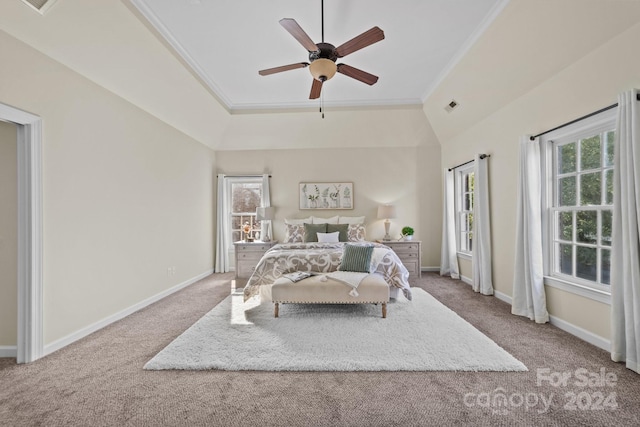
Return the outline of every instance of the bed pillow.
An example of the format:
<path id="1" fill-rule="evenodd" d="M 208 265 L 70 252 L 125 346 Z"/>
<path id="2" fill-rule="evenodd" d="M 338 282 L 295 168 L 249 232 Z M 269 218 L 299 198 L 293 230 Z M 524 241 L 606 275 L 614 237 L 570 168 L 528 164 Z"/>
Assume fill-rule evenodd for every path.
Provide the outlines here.
<path id="1" fill-rule="evenodd" d="M 304 223 L 304 242 L 318 242 L 317 233 L 327 233 L 327 224 L 312 224 Z"/>
<path id="2" fill-rule="evenodd" d="M 348 229 L 349 225 L 347 224 L 327 224 L 327 232 L 330 233 L 335 232 L 339 232 L 339 242 L 347 242 L 348 240 Z"/>
<path id="3" fill-rule="evenodd" d="M 372 245 L 366 245 L 362 246 L 358 245 L 351 245 L 347 244 L 344 249 L 341 263 L 338 269 L 342 271 L 358 272 L 369 273 L 372 254 L 374 249 Z"/>
<path id="4" fill-rule="evenodd" d="M 348 224 L 348 242 L 357 242 L 365 240 L 365 228 L 364 224 L 360 223 L 361 224 Z"/>
<path id="5" fill-rule="evenodd" d="M 323 233 L 321 232 L 317 233 L 317 241 L 320 243 L 335 243 L 339 242 L 339 237 L 340 233 L 341 232 L 337 231 L 335 232 L 331 232 Z"/>
<path id="6" fill-rule="evenodd" d="M 284 219 L 285 224 L 290 225 L 302 225 L 305 223 L 312 223 L 312 217 L 307 217 L 309 218 L 297 219 Z"/>
<path id="7" fill-rule="evenodd" d="M 339 224 L 361 224 L 365 222 L 365 216 L 351 217 L 343 216 L 339 216 L 338 223 Z"/>
<path id="8" fill-rule="evenodd" d="M 285 243 L 300 243 L 304 241 L 304 224 L 286 224 L 286 228 Z"/>
<path id="9" fill-rule="evenodd" d="M 337 216 L 332 217 L 328 218 L 323 218 L 312 216 L 312 223 L 315 224 L 338 224 L 339 217 Z"/>

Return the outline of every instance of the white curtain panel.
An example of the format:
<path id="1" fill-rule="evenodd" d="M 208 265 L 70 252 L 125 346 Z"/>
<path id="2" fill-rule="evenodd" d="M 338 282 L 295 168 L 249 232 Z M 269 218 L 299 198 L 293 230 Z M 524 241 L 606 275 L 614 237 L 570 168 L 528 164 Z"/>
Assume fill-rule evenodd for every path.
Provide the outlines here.
<path id="1" fill-rule="evenodd" d="M 441 258 L 440 275 L 448 275 L 455 279 L 460 279 L 457 257 L 455 222 L 455 207 L 454 200 L 455 196 L 454 187 L 454 172 L 445 169 L 444 174 L 444 189 L 443 212 L 443 228 L 442 241 Z"/>
<path id="2" fill-rule="evenodd" d="M 228 210 L 228 188 L 226 175 L 218 174 L 217 199 L 217 216 L 216 239 L 216 249 L 215 272 L 220 273 L 228 272 L 230 269 L 230 263 L 228 250 L 230 243 L 230 225 L 229 218 L 227 214 Z"/>
<path id="3" fill-rule="evenodd" d="M 473 225 L 472 268 L 473 276 L 472 287 L 474 291 L 486 295 L 493 295 L 492 276 L 491 240 L 490 217 L 488 176 L 488 160 L 481 158 L 480 154 L 476 154 L 474 161 L 473 219 Z"/>
<path id="4" fill-rule="evenodd" d="M 270 196 L 270 181 L 269 174 L 262 174 L 262 194 L 261 207 L 271 207 Z M 272 224 L 272 220 L 263 220 L 261 229 L 260 236 L 264 237 L 267 230 L 273 230 Z"/>
<path id="5" fill-rule="evenodd" d="M 619 94 L 616 130 L 616 141 L 614 159 L 615 168 L 613 182 L 614 201 L 613 210 L 611 270 L 611 302 L 612 324 L 611 357 L 613 361 L 625 361 L 628 368 L 640 374 L 640 256 L 639 252 L 640 238 L 639 232 L 640 212 L 640 110 L 637 99 L 638 89 Z"/>
<path id="6" fill-rule="evenodd" d="M 537 323 L 545 323 L 549 321 L 549 317 L 546 306 L 546 298 L 543 281 L 542 215 L 541 194 L 541 161 L 539 140 L 531 141 L 529 136 L 521 137 L 520 146 L 517 202 L 516 246 L 512 306 L 512 313 L 516 315 L 525 316 Z"/>

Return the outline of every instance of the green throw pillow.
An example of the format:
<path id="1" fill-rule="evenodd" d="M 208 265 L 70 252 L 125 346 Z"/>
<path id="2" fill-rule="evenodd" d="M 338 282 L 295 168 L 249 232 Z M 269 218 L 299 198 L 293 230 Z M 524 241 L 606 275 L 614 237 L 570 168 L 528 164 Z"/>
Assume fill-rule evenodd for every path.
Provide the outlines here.
<path id="1" fill-rule="evenodd" d="M 325 233 L 327 232 L 327 224 L 312 224 L 304 223 L 304 242 L 318 242 L 317 234 L 318 232 Z"/>
<path id="2" fill-rule="evenodd" d="M 348 232 L 349 224 L 327 224 L 327 232 L 329 233 L 338 231 L 339 233 L 339 242 L 347 242 L 348 240 Z"/>
<path id="3" fill-rule="evenodd" d="M 347 244 L 345 246 L 341 262 L 339 269 L 340 271 L 363 272 L 369 273 L 372 254 L 374 249 L 372 245 L 363 246 L 351 245 Z"/>

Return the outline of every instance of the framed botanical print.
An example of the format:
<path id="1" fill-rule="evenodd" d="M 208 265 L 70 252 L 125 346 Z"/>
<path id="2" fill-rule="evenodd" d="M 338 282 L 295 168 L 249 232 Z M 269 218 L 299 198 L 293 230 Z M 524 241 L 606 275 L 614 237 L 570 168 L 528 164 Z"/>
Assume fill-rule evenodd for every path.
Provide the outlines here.
<path id="1" fill-rule="evenodd" d="M 353 183 L 349 182 L 323 183 L 303 182 L 299 184 L 299 209 L 327 210 L 346 209 L 353 209 Z"/>

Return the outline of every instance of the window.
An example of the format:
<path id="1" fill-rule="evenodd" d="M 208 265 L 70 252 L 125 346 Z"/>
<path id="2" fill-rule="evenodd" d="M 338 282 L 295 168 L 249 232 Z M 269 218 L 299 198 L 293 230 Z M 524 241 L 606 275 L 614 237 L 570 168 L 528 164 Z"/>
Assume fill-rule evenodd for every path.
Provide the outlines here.
<path id="1" fill-rule="evenodd" d="M 253 233 L 258 233 L 261 229 L 261 222 L 256 220 L 256 208 L 262 206 L 262 178 L 232 178 L 229 183 L 231 192 L 229 192 L 231 199 L 229 205 L 231 208 L 230 216 L 231 222 L 231 242 L 242 240 L 244 237 L 242 229 L 248 224 Z"/>
<path id="2" fill-rule="evenodd" d="M 615 128 L 613 113 L 607 112 L 582 121 L 571 128 L 565 129 L 562 135 L 550 135 L 541 141 L 546 153 L 545 170 L 548 181 L 546 192 L 546 261 L 545 271 L 548 276 L 577 286 L 609 293 L 610 275 L 611 233 L 613 198 L 613 163 Z"/>
<path id="3" fill-rule="evenodd" d="M 461 167 L 456 170 L 455 184 L 456 204 L 456 219 L 457 249 L 459 253 L 471 255 L 473 240 L 473 201 L 474 179 L 474 169 L 472 164 Z"/>
<path id="4" fill-rule="evenodd" d="M 249 229 L 250 237 L 254 239 L 260 239 L 262 224 L 256 220 L 256 207 L 269 206 L 269 184 L 268 175 L 243 176 L 218 175 L 216 256 L 215 272 L 227 272 L 233 269 L 233 263 L 235 247 L 233 243 L 244 239 L 243 230 L 245 224 Z"/>

